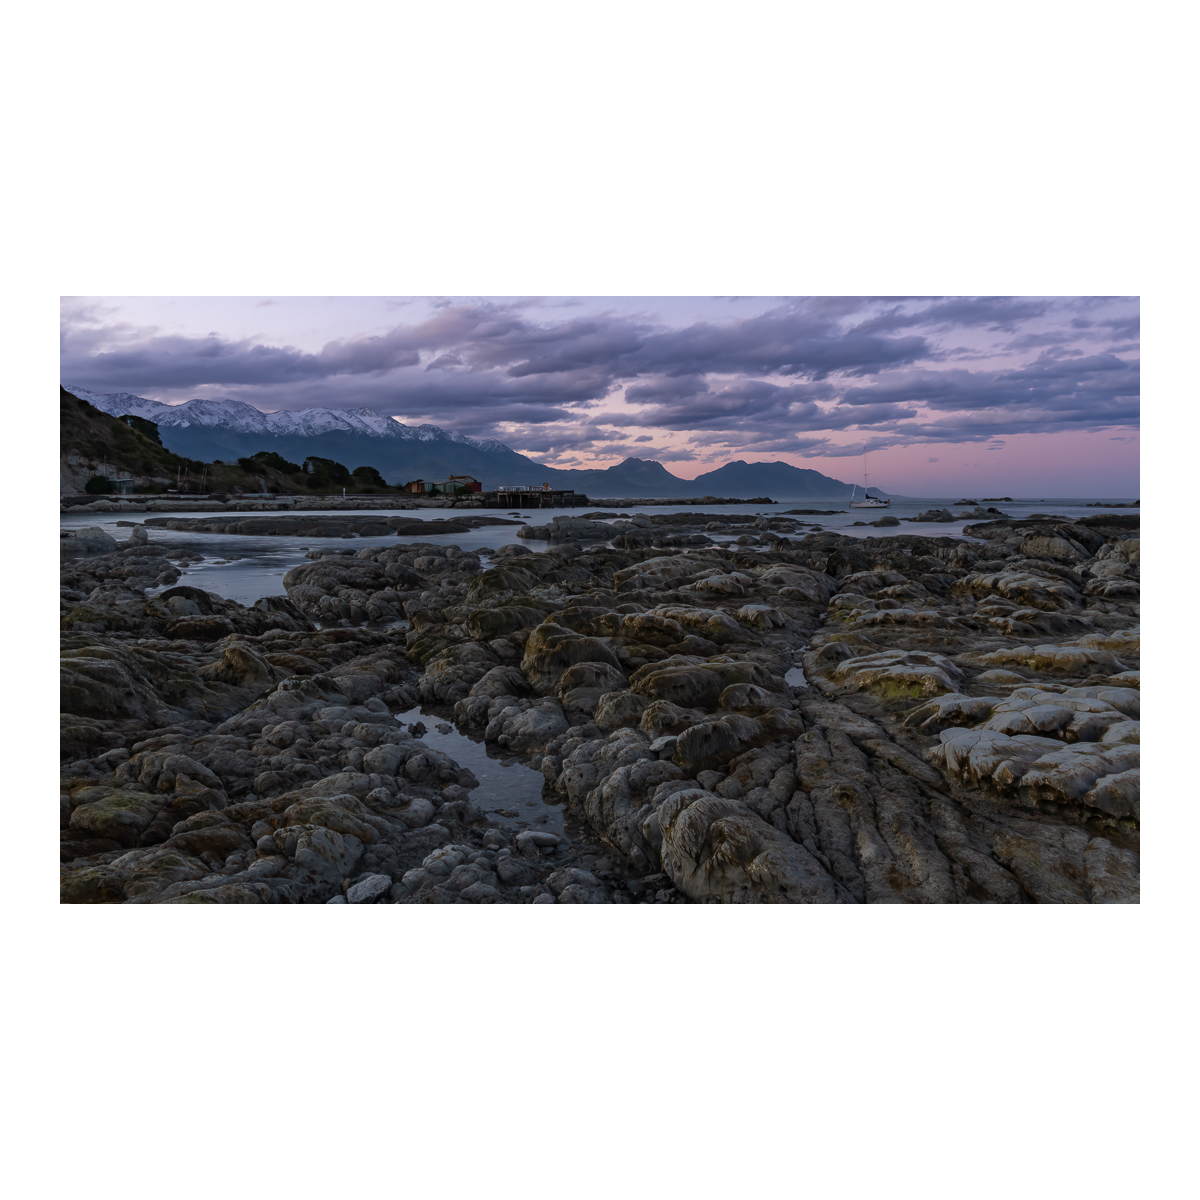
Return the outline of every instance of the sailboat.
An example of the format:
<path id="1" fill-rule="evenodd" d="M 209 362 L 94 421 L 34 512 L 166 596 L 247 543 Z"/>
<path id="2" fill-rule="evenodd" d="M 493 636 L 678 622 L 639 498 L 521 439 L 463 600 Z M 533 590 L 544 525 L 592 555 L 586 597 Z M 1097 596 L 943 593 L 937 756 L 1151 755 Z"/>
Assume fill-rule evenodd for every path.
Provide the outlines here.
<path id="1" fill-rule="evenodd" d="M 863 458 L 864 498 L 860 500 L 855 500 L 857 482 L 852 489 L 852 496 L 848 506 L 853 509 L 887 509 L 890 505 L 890 499 L 879 498 L 870 496 L 867 484 L 866 459 L 866 453 L 864 449 Z"/>

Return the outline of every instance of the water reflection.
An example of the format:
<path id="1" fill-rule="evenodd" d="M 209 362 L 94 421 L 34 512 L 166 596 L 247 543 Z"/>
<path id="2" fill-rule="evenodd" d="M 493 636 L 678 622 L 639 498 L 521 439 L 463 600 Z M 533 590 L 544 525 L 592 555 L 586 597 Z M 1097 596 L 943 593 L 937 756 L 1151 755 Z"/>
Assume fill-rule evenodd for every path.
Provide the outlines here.
<path id="1" fill-rule="evenodd" d="M 544 776 L 517 756 L 506 756 L 496 748 L 484 744 L 482 732 L 462 733 L 450 722 L 449 709 L 419 706 L 397 714 L 397 720 L 409 725 L 419 721 L 427 727 L 421 741 L 445 754 L 474 773 L 481 786 L 471 792 L 471 798 L 497 824 L 513 832 L 530 826 L 547 830 L 562 836 L 564 832 L 564 814 L 561 807 L 545 803 L 543 796 Z"/>

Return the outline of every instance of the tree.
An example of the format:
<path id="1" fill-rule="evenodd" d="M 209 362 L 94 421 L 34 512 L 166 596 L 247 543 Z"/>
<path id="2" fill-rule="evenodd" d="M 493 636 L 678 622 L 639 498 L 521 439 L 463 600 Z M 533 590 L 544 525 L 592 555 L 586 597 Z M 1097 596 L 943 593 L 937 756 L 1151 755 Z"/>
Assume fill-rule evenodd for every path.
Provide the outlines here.
<path id="1" fill-rule="evenodd" d="M 276 470 L 286 474 L 295 474 L 301 471 L 300 465 L 290 462 L 274 451 L 260 451 L 251 456 L 250 461 Z"/>
<path id="2" fill-rule="evenodd" d="M 138 431 L 157 444 L 162 445 L 157 423 L 131 414 L 127 414 L 117 418 L 120 422 L 125 424 L 131 429 Z"/>
<path id="3" fill-rule="evenodd" d="M 86 482 L 84 491 L 88 494 L 99 495 L 112 493 L 116 490 L 114 485 L 105 477 L 100 475 L 95 475 Z"/>
<path id="4" fill-rule="evenodd" d="M 309 486 L 314 489 L 333 487 L 344 487 L 350 483 L 351 473 L 345 466 L 333 460 L 309 455 L 304 462 L 304 469 L 309 477 Z"/>
<path id="5" fill-rule="evenodd" d="M 359 466 L 352 471 L 352 476 L 360 484 L 380 488 L 387 488 L 388 486 L 376 468 L 369 466 Z"/>

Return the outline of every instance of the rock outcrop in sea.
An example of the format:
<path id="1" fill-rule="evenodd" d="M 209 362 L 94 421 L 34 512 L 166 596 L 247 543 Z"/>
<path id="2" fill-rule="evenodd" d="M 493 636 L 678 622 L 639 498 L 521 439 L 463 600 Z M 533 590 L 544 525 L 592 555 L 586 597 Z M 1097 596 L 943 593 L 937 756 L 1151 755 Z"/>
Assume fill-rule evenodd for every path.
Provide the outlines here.
<path id="1" fill-rule="evenodd" d="M 178 582 L 191 556 L 135 528 L 128 543 L 79 530 L 63 567 L 62 895 L 65 902 L 188 903 L 1137 903 L 1139 832 L 1138 516 L 1108 513 L 1078 520 L 997 518 L 966 527 L 966 539 L 901 533 L 854 539 L 774 516 L 740 520 L 692 513 L 632 518 L 615 527 L 589 517 L 558 517 L 490 555 L 407 538 L 387 547 L 316 551 L 284 577 L 284 592 L 246 607 Z M 582 823 L 586 838 L 498 826 L 482 809 L 477 778 L 395 717 L 419 703 L 541 770 L 546 796 Z"/>

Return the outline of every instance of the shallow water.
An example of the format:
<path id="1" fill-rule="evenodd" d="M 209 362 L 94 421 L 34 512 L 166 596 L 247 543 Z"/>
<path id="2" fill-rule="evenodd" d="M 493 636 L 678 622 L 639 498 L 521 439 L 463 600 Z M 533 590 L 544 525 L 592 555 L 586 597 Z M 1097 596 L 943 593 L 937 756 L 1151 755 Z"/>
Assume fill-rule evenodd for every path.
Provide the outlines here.
<path id="1" fill-rule="evenodd" d="M 461 766 L 471 769 L 481 786 L 471 792 L 471 800 L 479 805 L 498 826 L 513 831 L 532 826 L 564 836 L 564 810 L 559 806 L 547 804 L 542 799 L 544 776 L 517 756 L 505 755 L 485 745 L 481 730 L 472 734 L 463 734 L 451 723 L 448 709 L 419 706 L 397 714 L 397 720 L 409 725 L 420 720 L 428 730 L 420 739 L 429 746 L 446 754 Z"/>
<path id="2" fill-rule="evenodd" d="M 622 877 L 637 875 L 636 871 L 597 839 L 594 832 L 558 804 L 547 803 L 544 797 L 544 777 L 521 757 L 507 754 L 484 743 L 482 730 L 461 733 L 450 720 L 451 710 L 447 707 L 418 706 L 396 714 L 397 721 L 408 725 L 420 721 L 427 727 L 421 741 L 446 754 L 461 766 L 471 769 L 481 785 L 470 792 L 471 800 L 485 812 L 492 824 L 512 836 L 527 828 L 545 830 L 574 843 L 581 853 L 592 858 L 607 857 L 615 874 Z"/>
<path id="3" fill-rule="evenodd" d="M 249 606 L 262 596 L 282 594 L 282 577 L 292 567 L 305 562 L 308 549 L 358 549 L 422 540 L 477 552 L 484 556 L 502 545 L 519 544 L 534 552 L 545 552 L 547 541 L 517 539 L 518 525 L 486 527 L 460 534 L 430 534 L 427 539 L 389 535 L 373 538 L 326 538 L 187 533 L 148 526 L 149 540 L 189 549 L 205 556 L 205 561 L 181 568 L 184 582 Z M 800 500 L 761 506 L 742 505 L 678 506 L 637 505 L 609 510 L 580 508 L 528 514 L 524 519 L 533 525 L 547 524 L 553 515 L 593 516 L 598 511 L 616 511 L 623 515 L 677 513 L 724 515 L 780 514 L 798 508 L 839 508 L 833 516 L 798 517 L 807 531 L 816 526 L 850 536 L 861 537 L 915 534 L 926 536 L 962 536 L 962 526 L 980 518 L 965 518 L 956 522 L 908 524 L 881 529 L 852 523 L 885 514 L 851 509 L 836 501 Z M 1033 500 L 991 505 L 1016 518 L 1048 513 L 1074 518 L 1111 511 L 1136 513 L 1141 510 L 1106 510 L 1085 507 L 1090 498 Z M 97 526 L 121 541 L 128 537 L 128 523 L 140 523 L 147 517 L 173 514 L 71 513 L 60 517 L 62 529 Z M 952 498 L 895 499 L 886 513 L 898 517 L 914 516 L 931 508 L 961 509 Z M 351 514 L 323 513 L 313 515 L 362 517 L 373 511 L 429 521 L 455 515 L 455 510 L 427 509 L 399 512 L 392 510 L 356 510 Z M 714 537 L 717 544 L 728 544 L 735 535 Z M 249 517 L 292 514 L 243 514 Z M 502 512 L 490 512 L 486 515 L 508 515 Z M 472 509 L 458 515 L 471 515 Z"/>

